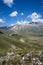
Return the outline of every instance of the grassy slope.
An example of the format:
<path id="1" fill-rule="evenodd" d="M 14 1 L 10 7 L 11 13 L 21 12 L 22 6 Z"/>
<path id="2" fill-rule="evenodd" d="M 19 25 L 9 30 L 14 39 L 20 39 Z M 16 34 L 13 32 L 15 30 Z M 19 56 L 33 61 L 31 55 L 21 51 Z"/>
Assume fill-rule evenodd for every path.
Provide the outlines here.
<path id="1" fill-rule="evenodd" d="M 27 35 L 26 38 L 24 35 L 24 37 L 20 35 L 15 34 L 11 36 L 6 35 L 4 34 L 0 34 L 0 54 L 2 51 L 2 53 L 6 51 L 8 51 L 9 47 L 10 49 L 12 44 L 13 45 L 16 46 L 17 49 L 20 48 L 24 51 L 25 50 L 26 51 L 39 50 L 43 50 L 43 37 L 39 36 L 31 36 Z M 22 39 L 22 37 L 25 42 L 21 42 L 20 39 Z M 17 51 L 18 53 L 18 50 Z M 20 50 L 20 52 L 21 52 L 21 51 Z"/>

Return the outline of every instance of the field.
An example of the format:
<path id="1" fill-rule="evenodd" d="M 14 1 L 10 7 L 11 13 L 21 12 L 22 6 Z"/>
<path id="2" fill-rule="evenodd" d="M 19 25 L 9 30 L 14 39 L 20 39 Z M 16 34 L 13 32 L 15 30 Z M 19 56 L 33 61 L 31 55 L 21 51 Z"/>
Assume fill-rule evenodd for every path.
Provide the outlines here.
<path id="1" fill-rule="evenodd" d="M 16 34 L 14 34 L 10 36 L 9 36 L 5 34 L 1 34 L 0 32 L 0 56 L 2 53 L 2 56 L 5 52 L 9 51 L 13 51 L 12 50 L 15 52 L 20 53 L 30 52 L 28 51 L 32 52 L 30 51 L 43 51 L 43 37 L 41 36 L 35 36 L 31 35 L 30 37 L 30 35 L 24 36 Z"/>

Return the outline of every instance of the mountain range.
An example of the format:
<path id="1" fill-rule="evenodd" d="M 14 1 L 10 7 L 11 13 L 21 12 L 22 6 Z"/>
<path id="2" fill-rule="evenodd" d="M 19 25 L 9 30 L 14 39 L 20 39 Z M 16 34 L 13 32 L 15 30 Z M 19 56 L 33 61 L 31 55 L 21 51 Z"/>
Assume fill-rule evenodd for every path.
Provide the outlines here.
<path id="1" fill-rule="evenodd" d="M 43 23 L 37 22 L 29 22 L 31 23 L 25 22 L 19 22 L 21 23 L 17 23 L 13 25 L 8 27 L 9 26 L 4 26 L 0 27 L 0 31 L 3 31 L 5 34 L 6 32 L 10 33 L 23 34 L 29 34 L 31 32 L 34 34 L 38 34 L 36 35 L 41 34 L 39 35 L 43 34 Z"/>
<path id="2" fill-rule="evenodd" d="M 32 22 L 32 23 L 28 23 L 28 22 L 27 23 L 23 23 L 23 22 L 20 24 L 17 23 L 12 26 L 2 26 L 0 27 L 0 54 L 3 55 L 3 53 L 4 53 L 10 49 L 11 50 L 14 49 L 14 51 L 19 52 L 19 53 L 23 53 L 28 51 L 31 51 L 31 50 L 41 50 L 42 51 L 43 50 L 43 24 L 42 23 L 37 23 L 35 22 L 35 23 Z M 21 49 L 22 49 L 22 50 Z M 21 51 L 20 50 L 21 50 Z"/>

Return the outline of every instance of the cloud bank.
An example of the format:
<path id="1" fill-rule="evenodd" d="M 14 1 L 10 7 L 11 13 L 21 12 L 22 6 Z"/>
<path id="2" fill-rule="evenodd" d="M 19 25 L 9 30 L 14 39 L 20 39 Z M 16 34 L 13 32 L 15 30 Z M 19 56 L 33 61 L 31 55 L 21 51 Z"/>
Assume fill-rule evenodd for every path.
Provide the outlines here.
<path id="1" fill-rule="evenodd" d="M 13 11 L 10 15 L 12 17 L 19 15 L 18 14 L 18 12 L 17 11 Z"/>
<path id="2" fill-rule="evenodd" d="M 24 14 L 22 11 L 21 15 L 23 16 Z"/>
<path id="3" fill-rule="evenodd" d="M 7 5 L 8 7 L 12 7 L 13 3 L 13 0 L 3 0 L 3 3 Z"/>
<path id="4" fill-rule="evenodd" d="M 0 18 L 0 23 L 4 23 L 4 20 Z"/>
<path id="5" fill-rule="evenodd" d="M 32 22 L 43 22 L 43 19 L 40 17 L 43 17 L 39 14 L 35 12 L 33 12 L 30 16 L 29 14 L 27 18 L 31 18 Z"/>

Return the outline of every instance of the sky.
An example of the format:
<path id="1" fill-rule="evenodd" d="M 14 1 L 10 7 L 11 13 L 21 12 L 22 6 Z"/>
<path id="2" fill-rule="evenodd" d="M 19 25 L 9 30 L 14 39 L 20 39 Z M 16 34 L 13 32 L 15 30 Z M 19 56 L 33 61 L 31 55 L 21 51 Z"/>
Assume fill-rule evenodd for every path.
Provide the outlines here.
<path id="1" fill-rule="evenodd" d="M 0 26 L 4 26 L 8 25 L 6 26 L 12 25 L 16 23 L 20 24 L 20 23 L 33 22 L 43 22 L 43 0 L 0 0 Z"/>

